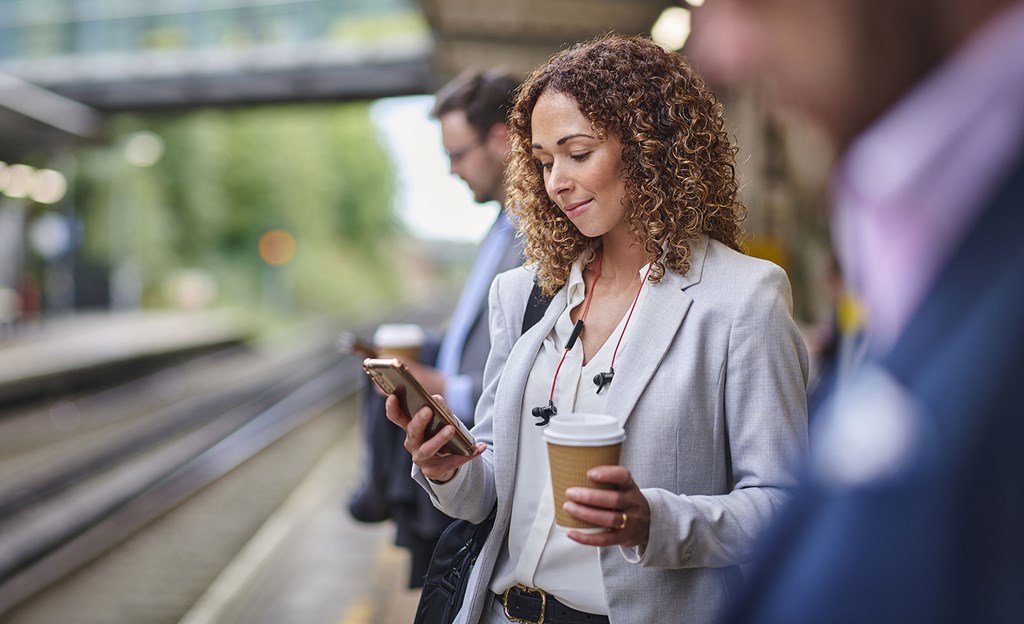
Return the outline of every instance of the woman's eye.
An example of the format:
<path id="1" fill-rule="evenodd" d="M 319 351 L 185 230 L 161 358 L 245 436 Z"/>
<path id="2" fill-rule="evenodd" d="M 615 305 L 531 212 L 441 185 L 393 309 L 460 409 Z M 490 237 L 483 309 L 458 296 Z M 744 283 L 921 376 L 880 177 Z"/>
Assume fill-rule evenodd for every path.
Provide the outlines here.
<path id="1" fill-rule="evenodd" d="M 579 162 L 586 160 L 589 156 L 591 152 L 584 152 L 586 153 L 572 154 L 571 157 L 574 161 Z"/>
<path id="2" fill-rule="evenodd" d="M 553 162 L 546 162 L 536 161 L 537 168 L 543 171 L 548 171 L 553 167 Z"/>

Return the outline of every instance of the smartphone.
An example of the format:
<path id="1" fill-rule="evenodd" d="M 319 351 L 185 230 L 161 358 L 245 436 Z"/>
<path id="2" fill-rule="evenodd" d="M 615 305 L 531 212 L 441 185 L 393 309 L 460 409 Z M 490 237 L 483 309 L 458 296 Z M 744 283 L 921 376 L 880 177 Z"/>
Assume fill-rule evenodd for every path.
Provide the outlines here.
<path id="1" fill-rule="evenodd" d="M 427 437 L 432 436 L 446 425 L 452 425 L 455 430 L 454 437 L 439 451 L 440 455 L 460 454 L 469 456 L 475 454 L 475 440 L 465 425 L 444 406 L 433 398 L 412 375 L 404 363 L 397 359 L 378 359 L 368 358 L 363 361 L 364 370 L 381 390 L 388 394 L 394 394 L 398 397 L 401 407 L 410 418 L 425 406 L 429 406 L 433 413 L 433 418 L 427 429 Z"/>

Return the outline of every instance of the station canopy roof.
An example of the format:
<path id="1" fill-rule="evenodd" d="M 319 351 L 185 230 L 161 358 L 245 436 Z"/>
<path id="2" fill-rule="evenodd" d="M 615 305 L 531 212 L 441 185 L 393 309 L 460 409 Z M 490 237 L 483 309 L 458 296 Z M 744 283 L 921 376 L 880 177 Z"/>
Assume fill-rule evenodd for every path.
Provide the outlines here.
<path id="1" fill-rule="evenodd" d="M 648 34 L 663 9 L 684 3 L 673 0 L 416 0 L 430 28 L 430 44 L 396 49 L 388 55 L 363 53 L 333 61 L 321 53 L 306 67 L 275 56 L 275 71 L 247 70 L 244 64 L 234 60 L 235 74 L 193 75 L 187 70 L 198 63 L 172 64 L 180 68 L 177 75 L 158 76 L 162 65 L 142 56 L 134 60 L 144 65 L 146 76 L 136 76 L 130 63 L 111 64 L 111 76 L 81 78 L 86 72 L 77 66 L 84 63 L 94 75 L 105 65 L 94 60 L 68 57 L 61 66 L 69 76 L 61 80 L 57 65 L 44 63 L 38 79 L 31 70 L 14 76 L 0 73 L 0 160 L 9 162 L 33 153 L 52 153 L 69 144 L 100 138 L 103 113 L 119 110 L 255 104 L 270 101 L 367 98 L 432 91 L 449 78 L 466 69 L 502 68 L 523 76 L 559 49 L 605 33 Z M 210 63 L 197 64 L 208 73 Z"/>
<path id="2" fill-rule="evenodd" d="M 418 0 L 436 41 L 433 59 L 436 72 L 442 80 L 463 70 L 503 67 L 512 72 L 524 75 L 557 51 L 570 44 L 610 32 L 632 35 L 648 34 L 663 10 L 682 3 L 672 0 Z"/>
<path id="3" fill-rule="evenodd" d="M 36 153 L 50 153 L 70 142 L 94 140 L 101 135 L 102 115 L 92 108 L 12 76 L 0 74 L 0 156 L 0 161 L 12 162 Z"/>

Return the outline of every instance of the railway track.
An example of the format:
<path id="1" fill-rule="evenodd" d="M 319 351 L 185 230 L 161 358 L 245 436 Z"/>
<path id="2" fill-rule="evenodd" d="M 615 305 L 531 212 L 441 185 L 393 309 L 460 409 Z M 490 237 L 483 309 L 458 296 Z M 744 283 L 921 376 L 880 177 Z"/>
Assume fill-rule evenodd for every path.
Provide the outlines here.
<path id="1" fill-rule="evenodd" d="M 21 407 L 0 419 L 0 618 L 119 544 L 355 392 L 362 378 L 356 358 L 335 352 L 332 341 L 324 336 L 284 350 L 227 349 L 95 394 L 57 400 L 32 408 Z"/>

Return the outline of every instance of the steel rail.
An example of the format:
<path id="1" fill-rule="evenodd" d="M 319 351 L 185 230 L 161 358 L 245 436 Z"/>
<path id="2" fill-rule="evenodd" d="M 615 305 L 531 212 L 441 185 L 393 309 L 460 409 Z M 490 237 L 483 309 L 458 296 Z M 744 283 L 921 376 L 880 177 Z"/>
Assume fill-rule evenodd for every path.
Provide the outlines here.
<path id="1" fill-rule="evenodd" d="M 166 447 L 160 447 L 127 461 L 110 481 L 86 492 L 34 502 L 33 509 L 18 513 L 11 531 L 0 531 L 4 538 L 0 543 L 0 615 L 111 548 L 216 480 L 332 405 L 357 391 L 361 377 L 355 358 L 335 357 L 321 362 L 319 373 L 299 380 L 294 379 L 307 373 L 306 369 L 288 377 L 292 382 L 287 389 L 230 410 L 204 427 Z"/>

